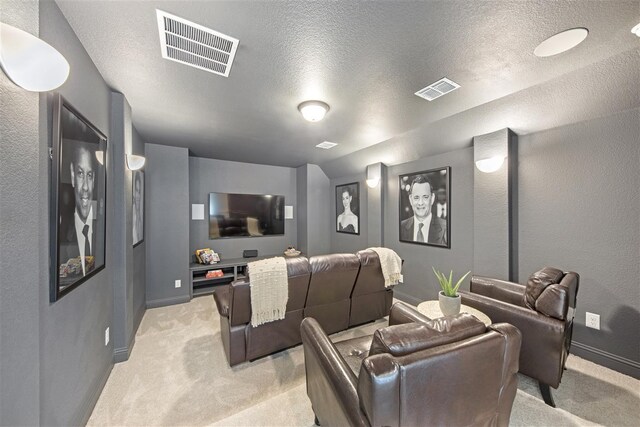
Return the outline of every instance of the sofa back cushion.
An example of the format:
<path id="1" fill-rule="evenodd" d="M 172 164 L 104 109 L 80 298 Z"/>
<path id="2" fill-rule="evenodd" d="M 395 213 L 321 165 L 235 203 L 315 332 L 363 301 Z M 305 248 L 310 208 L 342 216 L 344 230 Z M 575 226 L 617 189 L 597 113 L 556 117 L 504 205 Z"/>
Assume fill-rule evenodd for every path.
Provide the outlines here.
<path id="1" fill-rule="evenodd" d="M 385 282 L 378 255 L 375 251 L 368 249 L 357 252 L 356 255 L 360 262 L 360 270 L 353 289 L 352 296 L 366 295 L 386 290 L 385 289 Z"/>
<path id="2" fill-rule="evenodd" d="M 306 257 L 298 256 L 300 257 L 286 258 L 288 278 L 288 299 L 286 308 L 287 312 L 303 309 L 306 301 L 311 273 L 309 262 Z"/>
<path id="3" fill-rule="evenodd" d="M 550 267 L 546 267 L 532 274 L 529 278 L 526 285 L 524 296 L 524 305 L 529 308 L 535 310 L 535 305 L 536 301 L 542 293 L 549 285 L 556 284 L 560 282 L 564 274 L 561 270 Z"/>
<path id="4" fill-rule="evenodd" d="M 312 256 L 309 260 L 311 275 L 306 305 L 307 307 L 332 303 L 349 299 L 360 267 L 360 262 L 358 258 L 355 254 L 331 254 L 327 255 Z"/>
<path id="5" fill-rule="evenodd" d="M 418 322 L 396 325 L 378 329 L 374 334 L 369 355 L 388 353 L 396 357 L 406 355 L 418 351 L 462 340 L 486 332 L 486 326 L 473 315 L 466 313 L 461 313 L 454 316 L 450 316 L 434 319 L 427 322 Z"/>

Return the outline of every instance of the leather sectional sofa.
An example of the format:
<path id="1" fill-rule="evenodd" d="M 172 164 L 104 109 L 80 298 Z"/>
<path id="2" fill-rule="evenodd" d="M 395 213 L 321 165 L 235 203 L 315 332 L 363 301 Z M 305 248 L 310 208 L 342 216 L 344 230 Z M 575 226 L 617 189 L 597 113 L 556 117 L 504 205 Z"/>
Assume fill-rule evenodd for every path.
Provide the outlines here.
<path id="1" fill-rule="evenodd" d="M 314 317 L 325 331 L 329 334 L 378 319 L 388 315 L 392 304 L 393 292 L 391 288 L 385 288 L 378 255 L 373 250 L 364 250 L 354 254 L 334 254 L 309 257 L 286 258 L 288 274 L 288 301 L 284 319 L 263 324 L 256 327 L 251 326 L 250 278 L 240 279 L 214 292 L 214 298 L 220 317 L 221 337 L 228 363 L 232 366 L 276 352 L 301 343 L 300 325 L 304 317 Z"/>

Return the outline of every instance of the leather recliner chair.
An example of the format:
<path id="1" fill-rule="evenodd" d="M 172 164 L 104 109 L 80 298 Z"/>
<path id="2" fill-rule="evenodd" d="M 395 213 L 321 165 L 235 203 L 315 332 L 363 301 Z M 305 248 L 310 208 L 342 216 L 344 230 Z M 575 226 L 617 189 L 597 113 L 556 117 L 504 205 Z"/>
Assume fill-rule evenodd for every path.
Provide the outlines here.
<path id="1" fill-rule="evenodd" d="M 555 408 L 555 404 L 549 387 L 557 388 L 560 383 L 571 343 L 573 324 L 580 275 L 574 272 L 564 272 L 554 268 L 547 267 L 531 275 L 526 285 L 485 277 L 475 276 L 471 277 L 470 292 L 459 291 L 463 304 L 476 308 L 489 316 L 493 322 L 507 322 L 517 327 L 522 332 L 522 349 L 520 353 L 520 372 L 538 381 L 540 390 L 545 403 Z"/>
<path id="2" fill-rule="evenodd" d="M 521 341 L 520 332 L 510 324 L 495 324 L 488 327 L 471 315 L 464 313 L 454 316 L 430 320 L 405 304 L 397 303 L 391 309 L 388 327 L 377 330 L 373 336 L 356 338 L 333 344 L 314 318 L 305 318 L 301 325 L 308 393 L 316 418 L 316 424 L 326 426 L 348 425 L 357 426 L 473 425 L 507 426 L 517 388 L 518 359 Z"/>

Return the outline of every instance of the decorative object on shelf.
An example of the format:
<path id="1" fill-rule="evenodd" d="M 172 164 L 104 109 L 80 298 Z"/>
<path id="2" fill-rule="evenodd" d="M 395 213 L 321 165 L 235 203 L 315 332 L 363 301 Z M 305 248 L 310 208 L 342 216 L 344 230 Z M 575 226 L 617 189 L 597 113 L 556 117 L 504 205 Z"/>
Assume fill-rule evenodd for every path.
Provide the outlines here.
<path id="1" fill-rule="evenodd" d="M 254 250 L 256 249 L 252 250 L 244 250 L 243 253 L 243 258 L 248 258 L 257 257 L 258 255 L 258 250 Z"/>
<path id="2" fill-rule="evenodd" d="M 452 270 L 448 278 L 442 273 L 438 271 L 433 267 L 432 268 L 442 289 L 439 293 L 439 306 L 444 316 L 457 314 L 460 312 L 461 298 L 457 292 L 462 282 L 470 274 L 470 270 L 458 280 L 455 286 L 453 284 L 453 274 Z"/>
<path id="3" fill-rule="evenodd" d="M 211 248 L 207 248 L 203 249 L 199 249 L 195 251 L 196 259 L 199 263 L 204 264 L 214 264 L 220 261 L 220 258 L 218 254 L 214 252 Z"/>
<path id="4" fill-rule="evenodd" d="M 399 241 L 446 248 L 450 248 L 450 241 L 451 229 L 450 224 L 451 212 L 450 208 L 451 168 L 447 167 L 413 173 L 399 176 Z"/>
<path id="5" fill-rule="evenodd" d="M 214 278 L 223 277 L 224 275 L 223 271 L 219 269 L 215 270 L 213 270 L 207 271 L 207 272 L 205 276 L 207 278 Z"/>
<path id="6" fill-rule="evenodd" d="M 299 256 L 301 252 L 293 247 L 291 246 L 290 246 L 284 251 L 284 255 L 287 256 L 292 257 Z"/>
<path id="7" fill-rule="evenodd" d="M 342 233 L 359 235 L 359 212 L 360 202 L 359 183 L 355 182 L 336 186 L 336 231 Z"/>
<path id="8" fill-rule="evenodd" d="M 51 206 L 50 232 L 51 246 L 51 282 L 50 299 L 53 303 L 105 267 L 106 185 L 106 168 L 107 138 L 63 98 L 59 93 L 54 98 Z"/>
<path id="9" fill-rule="evenodd" d="M 132 241 L 134 247 L 141 243 L 144 239 L 144 171 L 137 170 L 132 172 Z"/>

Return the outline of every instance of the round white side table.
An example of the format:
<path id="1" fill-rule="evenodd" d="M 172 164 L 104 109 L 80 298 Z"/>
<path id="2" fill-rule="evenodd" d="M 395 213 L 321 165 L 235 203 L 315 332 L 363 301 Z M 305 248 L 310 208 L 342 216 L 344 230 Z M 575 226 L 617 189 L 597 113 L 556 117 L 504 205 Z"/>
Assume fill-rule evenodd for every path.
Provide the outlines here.
<path id="1" fill-rule="evenodd" d="M 417 307 L 418 311 L 431 319 L 438 318 L 443 316 L 439 306 L 439 301 L 435 300 L 430 300 L 420 303 Z M 488 326 L 492 323 L 491 319 L 485 314 L 480 311 L 476 309 L 463 304 L 462 303 L 460 311 L 463 312 L 468 313 L 473 315 Z"/>

